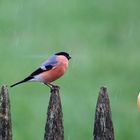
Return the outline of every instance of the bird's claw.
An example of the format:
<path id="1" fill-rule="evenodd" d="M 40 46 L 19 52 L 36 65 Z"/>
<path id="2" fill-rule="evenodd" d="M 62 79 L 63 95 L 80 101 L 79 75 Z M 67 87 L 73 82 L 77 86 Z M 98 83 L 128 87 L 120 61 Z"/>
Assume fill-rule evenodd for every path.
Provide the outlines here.
<path id="1" fill-rule="evenodd" d="M 60 88 L 60 87 L 56 85 L 52 85 L 51 89 L 50 87 L 51 91 L 52 92 L 56 90 L 59 90 Z"/>
<path id="2" fill-rule="evenodd" d="M 50 84 L 46 84 L 50 89 L 52 93 L 54 90 L 59 90 L 61 88 L 57 85 L 52 84 L 48 83 Z"/>

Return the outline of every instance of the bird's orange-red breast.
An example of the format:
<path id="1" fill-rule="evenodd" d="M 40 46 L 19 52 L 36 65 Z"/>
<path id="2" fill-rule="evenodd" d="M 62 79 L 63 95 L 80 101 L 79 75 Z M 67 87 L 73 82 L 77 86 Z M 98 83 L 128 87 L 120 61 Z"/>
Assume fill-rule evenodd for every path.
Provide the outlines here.
<path id="1" fill-rule="evenodd" d="M 56 80 L 62 76 L 63 76 L 66 71 L 68 67 L 68 59 L 64 56 L 58 56 L 57 58 L 57 62 L 58 62 L 57 66 L 48 71 L 46 71 L 40 74 L 40 78 L 41 78 L 43 83 L 50 83 Z"/>

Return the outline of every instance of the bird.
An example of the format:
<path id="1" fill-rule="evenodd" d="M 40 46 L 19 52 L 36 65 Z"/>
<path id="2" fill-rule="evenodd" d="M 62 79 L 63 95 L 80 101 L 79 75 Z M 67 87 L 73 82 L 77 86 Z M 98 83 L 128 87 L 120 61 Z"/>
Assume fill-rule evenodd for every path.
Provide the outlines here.
<path id="1" fill-rule="evenodd" d="M 53 88 L 57 86 L 52 83 L 52 82 L 58 79 L 65 74 L 66 70 L 67 70 L 69 61 L 71 59 L 71 55 L 70 57 L 69 53 L 65 52 L 60 52 L 56 53 L 50 56 L 46 61 L 41 64 L 39 68 L 38 68 L 28 76 L 24 79 L 16 83 L 11 85 L 10 87 L 13 87 L 20 84 L 27 82 L 39 82 L 43 83 L 52 89 Z"/>

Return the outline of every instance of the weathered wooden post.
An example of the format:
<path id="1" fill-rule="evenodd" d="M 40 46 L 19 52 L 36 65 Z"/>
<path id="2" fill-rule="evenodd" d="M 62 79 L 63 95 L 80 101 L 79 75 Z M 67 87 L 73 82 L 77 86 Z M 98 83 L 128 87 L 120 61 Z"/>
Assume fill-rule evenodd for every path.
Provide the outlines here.
<path id="1" fill-rule="evenodd" d="M 94 128 L 93 136 L 94 138 L 92 139 L 97 140 L 114 140 L 114 131 L 112 119 L 110 105 L 109 99 L 107 91 L 107 88 L 103 87 L 101 87 L 99 94 L 99 95 L 96 107 L 95 119 Z"/>
<path id="2" fill-rule="evenodd" d="M 10 105 L 9 95 L 8 91 L 7 86 L 3 86 L 1 87 L 0 96 L 0 140 L 12 140 L 12 129 L 11 120 Z"/>
<path id="3" fill-rule="evenodd" d="M 44 140 L 64 140 L 64 134 L 63 121 L 62 117 L 63 118 L 62 108 L 61 105 L 61 101 L 59 93 L 59 88 L 55 87 L 55 88 L 52 89 L 54 90 L 51 90 L 50 100 L 49 103 L 47 115 L 47 120 L 45 128 Z"/>

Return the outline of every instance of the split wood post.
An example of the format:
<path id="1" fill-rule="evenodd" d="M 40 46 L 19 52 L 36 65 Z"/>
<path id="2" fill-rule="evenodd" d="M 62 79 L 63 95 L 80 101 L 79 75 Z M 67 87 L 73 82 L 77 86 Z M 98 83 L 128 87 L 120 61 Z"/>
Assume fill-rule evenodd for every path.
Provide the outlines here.
<path id="1" fill-rule="evenodd" d="M 45 128 L 44 140 L 64 140 L 64 134 L 63 121 L 62 117 L 63 118 L 62 108 L 61 105 L 61 101 L 59 93 L 59 89 L 57 86 L 55 89 L 54 87 L 51 91 L 50 99 L 48 109 L 47 116 L 47 120 Z"/>
<path id="2" fill-rule="evenodd" d="M 10 105 L 9 95 L 8 91 L 7 86 L 3 86 L 1 87 L 0 96 L 0 140 L 12 140 L 12 129 L 11 120 Z"/>
<path id="3" fill-rule="evenodd" d="M 95 120 L 94 126 L 94 130 L 93 134 L 94 140 L 114 140 L 114 131 L 112 119 L 110 105 L 109 96 L 108 98 L 107 88 L 103 87 L 101 87 L 99 94 L 99 95 L 96 107 Z"/>

